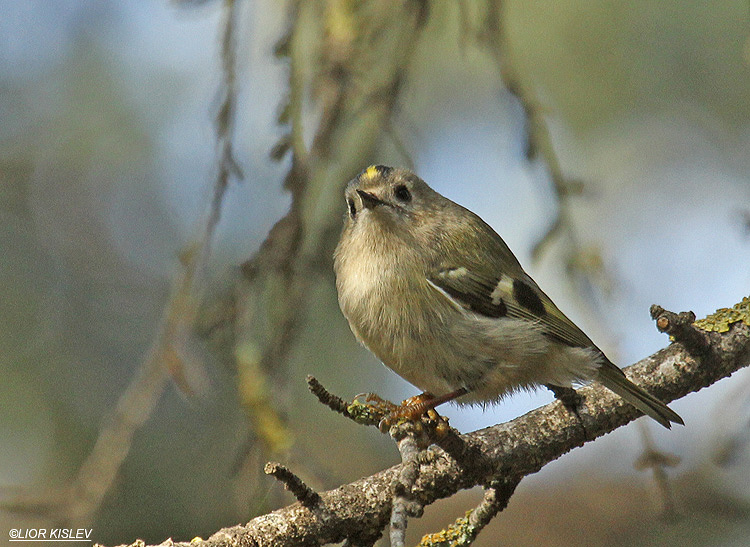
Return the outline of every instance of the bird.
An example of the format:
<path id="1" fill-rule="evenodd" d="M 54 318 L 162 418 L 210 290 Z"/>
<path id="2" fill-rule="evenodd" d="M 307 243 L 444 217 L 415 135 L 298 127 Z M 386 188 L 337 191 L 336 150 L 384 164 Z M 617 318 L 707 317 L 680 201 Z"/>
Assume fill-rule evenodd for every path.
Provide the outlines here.
<path id="1" fill-rule="evenodd" d="M 373 164 L 350 181 L 345 188 L 346 213 L 340 239 L 333 255 L 339 305 L 356 338 L 389 368 L 423 392 L 416 400 L 403 402 L 419 414 L 451 400 L 461 405 L 493 403 L 514 392 L 545 386 L 569 387 L 590 381 L 598 382 L 668 429 L 672 423 L 684 424 L 682 418 L 658 399 L 636 385 L 552 301 L 525 271 L 503 239 L 479 216 L 441 195 L 410 170 Z"/>

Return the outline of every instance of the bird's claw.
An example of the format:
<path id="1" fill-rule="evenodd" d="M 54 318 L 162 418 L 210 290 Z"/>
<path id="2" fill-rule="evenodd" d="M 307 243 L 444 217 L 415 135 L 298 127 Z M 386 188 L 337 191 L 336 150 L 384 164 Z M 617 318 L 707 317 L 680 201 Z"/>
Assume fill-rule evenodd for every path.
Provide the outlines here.
<path id="1" fill-rule="evenodd" d="M 424 422 L 428 425 L 433 426 L 438 434 L 449 429 L 447 419 L 439 415 L 433 407 L 434 397 L 428 393 L 424 393 L 409 398 L 397 404 L 387 400 L 374 393 L 361 393 L 354 397 L 353 401 L 349 407 L 349 412 L 354 416 L 356 421 L 366 424 L 377 424 L 380 431 L 387 432 L 394 425 L 405 422 L 419 423 Z"/>

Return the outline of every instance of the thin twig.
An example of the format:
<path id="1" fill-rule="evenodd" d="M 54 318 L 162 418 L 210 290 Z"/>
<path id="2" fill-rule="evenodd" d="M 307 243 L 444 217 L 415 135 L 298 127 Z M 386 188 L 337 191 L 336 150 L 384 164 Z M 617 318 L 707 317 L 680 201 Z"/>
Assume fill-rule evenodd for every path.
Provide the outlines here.
<path id="1" fill-rule="evenodd" d="M 393 497 L 390 521 L 390 541 L 391 547 L 403 547 L 405 542 L 405 535 L 409 517 L 420 517 L 423 511 L 423 506 L 413 497 L 412 492 L 419 476 L 420 454 L 425 447 L 424 430 L 419 423 L 408 422 L 390 427 L 390 433 L 396 442 L 402 461 L 400 471 L 392 483 L 392 491 Z"/>
<path id="2" fill-rule="evenodd" d="M 290 210 L 273 228 L 256 255 L 242 266 L 249 282 L 240 295 L 241 322 L 238 331 L 243 343 L 254 348 L 256 370 L 265 371 L 278 388 L 284 383 L 283 364 L 295 339 L 299 320 L 306 308 L 314 265 L 319 263 L 322 249 L 340 221 L 340 216 L 332 212 L 340 208 L 342 187 L 371 155 L 374 144 L 393 108 L 394 97 L 372 97 L 370 90 L 382 85 L 391 89 L 409 60 L 416 38 L 417 15 L 412 3 L 392 4 L 388 9 L 373 3 L 374 13 L 367 12 L 367 17 L 347 2 L 296 2 L 291 3 L 291 28 L 276 51 L 289 59 L 289 93 L 282 120 L 290 124 L 289 148 L 292 152 L 291 167 L 283 184 L 293 197 Z M 320 117 L 308 151 L 303 138 L 302 117 L 305 89 L 312 89 Z M 309 25 L 322 19 L 327 28 L 318 35 L 310 35 Z M 393 17 L 398 22 L 386 33 L 379 34 L 375 31 Z M 318 61 L 306 80 L 302 70 L 312 57 Z"/>
<path id="3" fill-rule="evenodd" d="M 473 535 L 475 539 L 478 534 L 500 511 L 504 510 L 518 482 L 513 482 L 507 483 L 502 481 L 500 486 L 492 486 L 486 489 L 482 500 L 469 516 L 469 524 L 474 531 Z"/>
<path id="4" fill-rule="evenodd" d="M 309 508 L 313 508 L 320 505 L 321 501 L 320 495 L 311 488 L 288 468 L 278 463 L 269 462 L 264 467 L 264 473 L 272 476 L 284 484 L 287 490 L 291 492 L 300 503 Z"/>
<path id="5" fill-rule="evenodd" d="M 352 419 L 352 417 L 348 409 L 349 404 L 341 398 L 329 392 L 315 377 L 308 375 L 307 380 L 308 386 L 311 392 L 317 397 L 320 402 L 336 412 Z"/>
<path id="6" fill-rule="evenodd" d="M 495 487 L 486 488 L 483 498 L 477 507 L 467 512 L 465 516 L 456 520 L 452 525 L 440 532 L 424 535 L 417 547 L 466 547 L 472 544 L 478 535 L 495 516 L 507 506 L 507 502 L 517 483 L 511 484 L 503 484 L 501 488 Z"/>

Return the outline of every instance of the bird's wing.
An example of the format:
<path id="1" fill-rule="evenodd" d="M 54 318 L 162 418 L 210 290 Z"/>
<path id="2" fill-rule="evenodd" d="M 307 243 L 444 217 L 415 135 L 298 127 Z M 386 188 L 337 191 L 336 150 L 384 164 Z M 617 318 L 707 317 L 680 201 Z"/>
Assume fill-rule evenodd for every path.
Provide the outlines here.
<path id="1" fill-rule="evenodd" d="M 484 274 L 465 266 L 443 266 L 428 276 L 428 281 L 445 296 L 462 307 L 480 315 L 496 318 L 508 317 L 530 321 L 538 325 L 544 334 L 572 347 L 596 347 L 590 339 L 570 320 L 564 315 L 530 277 L 521 271 L 522 277 L 514 277 L 506 274 L 494 275 Z"/>

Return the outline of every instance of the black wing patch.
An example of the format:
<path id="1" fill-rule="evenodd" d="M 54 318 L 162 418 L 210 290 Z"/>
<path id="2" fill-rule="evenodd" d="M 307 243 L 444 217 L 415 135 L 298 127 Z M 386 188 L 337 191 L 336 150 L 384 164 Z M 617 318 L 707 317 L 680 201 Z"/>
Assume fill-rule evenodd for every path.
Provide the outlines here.
<path id="1" fill-rule="evenodd" d="M 537 326 L 544 335 L 566 345 L 574 347 L 595 347 L 592 341 L 554 305 L 548 297 L 529 280 L 519 279 L 510 280 L 507 276 L 495 277 L 485 277 L 462 267 L 442 269 L 428 280 L 461 306 L 478 314 L 494 318 L 507 317 L 524 320 Z"/>
<path id="2" fill-rule="evenodd" d="M 546 314 L 545 306 L 537 292 L 529 285 L 520 279 L 515 279 L 512 286 L 513 290 L 513 296 L 519 305 L 525 308 L 533 314 L 540 317 Z"/>
<path id="3" fill-rule="evenodd" d="M 507 313 L 507 307 L 502 298 L 493 297 L 493 293 L 500 279 L 483 279 L 473 275 L 464 268 L 451 268 L 442 270 L 428 280 L 464 307 L 479 314 L 495 318 L 504 317 Z"/>

